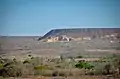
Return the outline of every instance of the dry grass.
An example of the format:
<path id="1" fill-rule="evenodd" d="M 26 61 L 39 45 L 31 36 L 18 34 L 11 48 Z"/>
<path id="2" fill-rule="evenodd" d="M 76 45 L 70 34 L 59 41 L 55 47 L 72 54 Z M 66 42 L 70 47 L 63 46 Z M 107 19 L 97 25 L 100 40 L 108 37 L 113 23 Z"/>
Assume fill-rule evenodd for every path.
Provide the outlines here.
<path id="1" fill-rule="evenodd" d="M 50 77 L 38 76 L 34 77 L 36 76 L 31 76 L 24 78 L 12 78 L 14 77 L 9 78 L 5 78 L 5 79 L 115 79 L 111 77 L 111 78 L 110 77 L 108 78 L 105 76 L 91 76 L 81 75 L 83 76 L 79 76 L 75 77 L 77 76 L 71 77 L 66 77 L 68 78 L 62 77 Z M 117 79 L 117 78 L 116 77 L 116 79 Z"/>

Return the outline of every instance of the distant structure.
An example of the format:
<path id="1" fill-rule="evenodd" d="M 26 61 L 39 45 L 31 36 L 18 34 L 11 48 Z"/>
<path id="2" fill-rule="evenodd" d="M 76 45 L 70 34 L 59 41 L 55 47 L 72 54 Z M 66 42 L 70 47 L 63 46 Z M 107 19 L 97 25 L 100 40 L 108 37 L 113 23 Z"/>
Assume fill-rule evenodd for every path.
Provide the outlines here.
<path id="1" fill-rule="evenodd" d="M 72 39 L 66 36 L 67 35 L 64 35 L 60 36 L 50 37 L 44 40 L 46 42 L 55 42 L 59 41 L 63 42 L 64 41 L 68 42 Z"/>
<path id="2" fill-rule="evenodd" d="M 44 40 L 46 42 L 52 42 L 63 41 L 67 41 L 67 42 L 71 41 L 75 41 L 88 40 L 88 41 L 94 39 L 95 38 L 99 38 L 103 39 L 107 38 L 116 39 L 120 39 L 120 28 L 73 28 L 71 29 L 54 29 L 50 31 L 42 37 L 39 38 L 38 41 L 40 40 Z"/>

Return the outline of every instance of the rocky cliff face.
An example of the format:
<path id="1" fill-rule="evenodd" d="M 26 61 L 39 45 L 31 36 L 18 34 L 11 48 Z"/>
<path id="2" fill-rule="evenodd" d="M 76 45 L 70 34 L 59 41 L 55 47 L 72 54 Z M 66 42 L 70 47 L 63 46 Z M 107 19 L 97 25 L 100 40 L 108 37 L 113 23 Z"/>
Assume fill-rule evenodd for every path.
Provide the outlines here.
<path id="1" fill-rule="evenodd" d="M 54 29 L 50 31 L 42 37 L 41 36 L 38 40 L 46 39 L 52 37 L 61 36 L 65 35 L 69 37 L 75 38 L 84 37 L 89 37 L 94 38 L 103 36 L 118 33 L 116 34 L 120 34 L 120 28 L 72 28 L 68 29 Z"/>

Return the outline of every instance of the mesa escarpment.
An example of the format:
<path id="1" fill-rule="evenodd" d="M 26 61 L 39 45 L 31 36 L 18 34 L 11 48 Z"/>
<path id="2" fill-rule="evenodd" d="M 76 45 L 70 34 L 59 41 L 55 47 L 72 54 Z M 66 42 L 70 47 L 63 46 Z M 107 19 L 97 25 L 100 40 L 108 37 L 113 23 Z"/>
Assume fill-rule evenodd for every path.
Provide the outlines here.
<path id="1" fill-rule="evenodd" d="M 70 41 L 75 40 L 73 41 L 84 40 L 90 40 L 96 38 L 103 38 L 118 39 L 120 36 L 120 28 L 71 28 L 69 29 L 54 29 L 50 31 L 42 37 L 41 37 L 37 40 L 43 40 L 49 42 L 64 41 Z"/>

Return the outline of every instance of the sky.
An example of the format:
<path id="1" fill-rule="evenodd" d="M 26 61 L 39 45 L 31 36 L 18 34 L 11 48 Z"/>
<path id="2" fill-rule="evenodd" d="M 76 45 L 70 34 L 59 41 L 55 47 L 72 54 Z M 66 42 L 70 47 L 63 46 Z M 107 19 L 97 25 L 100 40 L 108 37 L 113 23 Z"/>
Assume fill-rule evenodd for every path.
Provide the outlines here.
<path id="1" fill-rule="evenodd" d="M 22 36 L 33 36 L 43 35 L 52 29 L 72 28 L 119 28 L 120 26 L 120 0 L 0 0 L 0 35 Z"/>

